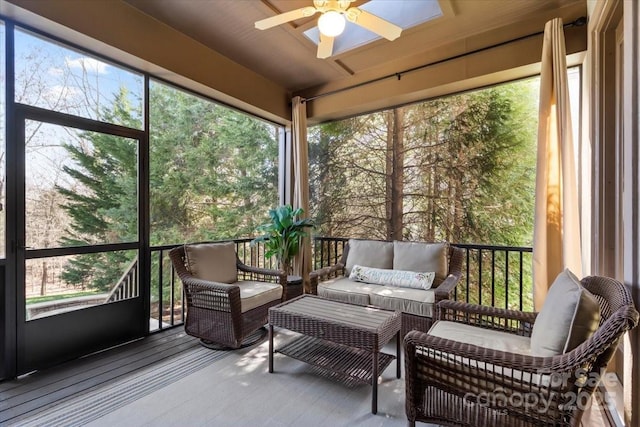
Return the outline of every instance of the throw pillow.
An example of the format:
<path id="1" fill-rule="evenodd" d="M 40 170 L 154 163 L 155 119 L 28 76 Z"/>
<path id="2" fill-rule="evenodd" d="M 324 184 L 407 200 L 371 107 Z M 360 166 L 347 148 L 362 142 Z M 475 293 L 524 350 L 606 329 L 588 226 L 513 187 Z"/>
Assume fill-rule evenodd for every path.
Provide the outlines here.
<path id="1" fill-rule="evenodd" d="M 185 251 L 186 265 L 193 276 L 200 279 L 222 283 L 233 283 L 237 281 L 237 271 L 235 245 L 233 242 L 222 243 L 202 244 L 185 245 Z"/>
<path id="2" fill-rule="evenodd" d="M 552 356 L 562 354 L 570 351 L 590 337 L 598 327 L 600 319 L 600 307 L 594 296 L 583 287 L 577 277 L 567 269 L 558 275 L 548 292 L 545 302 L 537 317 L 533 327 L 531 338 L 531 346 L 532 354 L 536 356 Z"/>
<path id="3" fill-rule="evenodd" d="M 372 268 L 358 265 L 354 265 L 349 276 L 351 280 L 368 283 L 417 289 L 430 289 L 435 276 L 434 272 L 419 272 L 396 270 Z"/>

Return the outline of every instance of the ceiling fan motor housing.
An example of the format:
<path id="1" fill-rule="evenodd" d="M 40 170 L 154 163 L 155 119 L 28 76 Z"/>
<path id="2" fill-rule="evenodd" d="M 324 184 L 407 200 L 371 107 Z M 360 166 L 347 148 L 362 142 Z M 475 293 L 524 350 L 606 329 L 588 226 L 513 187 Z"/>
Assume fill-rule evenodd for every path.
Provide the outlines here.
<path id="1" fill-rule="evenodd" d="M 314 0 L 314 5 L 318 12 L 324 13 L 328 11 L 334 11 L 342 13 L 346 11 L 352 0 Z"/>

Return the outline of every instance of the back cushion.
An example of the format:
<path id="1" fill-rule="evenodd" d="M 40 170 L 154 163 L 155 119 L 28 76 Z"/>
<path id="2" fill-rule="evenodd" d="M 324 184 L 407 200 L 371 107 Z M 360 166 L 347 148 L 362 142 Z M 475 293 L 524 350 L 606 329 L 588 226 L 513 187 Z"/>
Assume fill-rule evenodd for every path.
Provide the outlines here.
<path id="1" fill-rule="evenodd" d="M 358 265 L 368 267 L 387 269 L 393 268 L 393 251 L 394 247 L 392 242 L 349 239 L 349 250 L 345 266 L 346 276 L 349 276 L 354 265 Z"/>
<path id="2" fill-rule="evenodd" d="M 237 281 L 237 271 L 235 245 L 232 241 L 225 243 L 200 244 L 190 245 L 185 245 L 185 251 L 186 265 L 193 276 L 200 279 L 222 283 L 233 283 Z"/>
<path id="3" fill-rule="evenodd" d="M 420 272 L 435 272 L 435 277 L 433 287 L 435 287 L 444 281 L 448 274 L 448 255 L 449 247 L 448 243 L 434 243 L 412 242 L 394 241 L 393 269 Z"/>
<path id="4" fill-rule="evenodd" d="M 562 354 L 572 350 L 592 335 L 599 325 L 600 317 L 600 307 L 595 297 L 583 287 L 575 275 L 567 269 L 557 276 L 548 293 L 542 308 L 537 316 L 532 330 L 531 341 L 532 354 L 536 356 L 552 356 Z"/>

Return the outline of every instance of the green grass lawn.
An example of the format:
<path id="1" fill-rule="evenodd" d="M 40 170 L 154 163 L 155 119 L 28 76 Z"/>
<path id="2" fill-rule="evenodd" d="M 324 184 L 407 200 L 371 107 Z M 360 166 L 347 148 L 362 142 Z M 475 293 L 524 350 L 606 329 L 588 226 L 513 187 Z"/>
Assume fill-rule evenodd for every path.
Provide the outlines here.
<path id="1" fill-rule="evenodd" d="M 91 291 L 85 291 L 81 292 L 71 293 L 68 294 L 50 295 L 41 296 L 28 298 L 26 300 L 26 304 L 32 304 L 50 301 L 71 298 L 98 294 L 101 292 Z"/>

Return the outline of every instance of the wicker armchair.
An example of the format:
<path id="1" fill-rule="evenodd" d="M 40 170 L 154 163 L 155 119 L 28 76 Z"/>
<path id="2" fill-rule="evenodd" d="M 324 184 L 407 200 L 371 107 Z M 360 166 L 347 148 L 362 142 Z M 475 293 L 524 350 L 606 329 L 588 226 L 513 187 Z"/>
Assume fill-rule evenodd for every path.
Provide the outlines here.
<path id="1" fill-rule="evenodd" d="M 170 250 L 169 255 L 175 270 L 182 282 L 185 291 L 187 311 L 185 325 L 185 330 L 187 334 L 201 339 L 204 346 L 239 348 L 247 337 L 268 323 L 268 308 L 278 304 L 285 299 L 287 278 L 285 272 L 246 266 L 238 258 L 233 248 L 237 281 L 230 283 L 224 283 L 197 278 L 190 269 L 184 245 Z"/>
<path id="2" fill-rule="evenodd" d="M 478 426 L 483 425 L 500 426 L 579 425 L 583 412 L 587 408 L 594 391 L 623 334 L 638 323 L 638 313 L 635 309 L 629 292 L 623 284 L 611 278 L 591 276 L 581 280 L 582 285 L 594 295 L 600 307 L 600 322 L 592 336 L 572 350 L 556 356 L 539 357 L 494 350 L 415 331 L 405 336 L 406 412 L 410 427 L 419 421 L 452 426 Z M 459 322 L 489 330 L 489 335 L 501 331 L 525 337 L 530 336 L 537 314 L 507 310 L 443 300 L 439 305 L 438 319 Z"/>

